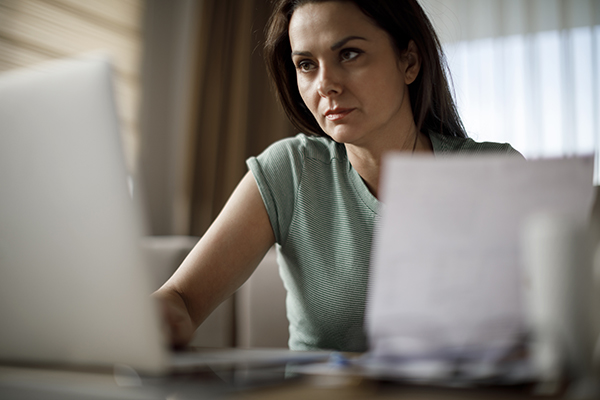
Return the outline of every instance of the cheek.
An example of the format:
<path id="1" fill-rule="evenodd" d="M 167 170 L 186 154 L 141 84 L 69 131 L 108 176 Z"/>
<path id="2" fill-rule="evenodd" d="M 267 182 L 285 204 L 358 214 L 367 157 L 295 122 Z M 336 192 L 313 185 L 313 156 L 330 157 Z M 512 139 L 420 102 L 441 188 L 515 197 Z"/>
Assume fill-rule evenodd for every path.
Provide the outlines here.
<path id="1" fill-rule="evenodd" d="M 402 103 L 404 94 L 404 85 L 403 76 L 400 71 L 391 68 L 379 73 L 373 75 L 365 90 L 371 93 L 374 101 L 378 103 L 390 106 L 398 105 L 398 103 Z"/>
<path id="2" fill-rule="evenodd" d="M 316 105 L 314 98 L 314 91 L 312 85 L 310 81 L 304 77 L 298 75 L 297 80 L 297 84 L 299 92 L 306 106 L 314 113 Z"/>

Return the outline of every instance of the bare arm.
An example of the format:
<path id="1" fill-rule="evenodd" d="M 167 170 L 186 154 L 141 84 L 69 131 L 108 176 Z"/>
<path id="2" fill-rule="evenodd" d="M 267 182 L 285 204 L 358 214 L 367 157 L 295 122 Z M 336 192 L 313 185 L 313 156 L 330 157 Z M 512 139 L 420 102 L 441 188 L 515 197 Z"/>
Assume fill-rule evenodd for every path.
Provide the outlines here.
<path id="1" fill-rule="evenodd" d="M 174 346 L 185 346 L 191 339 L 196 328 L 216 307 L 242 285 L 255 269 L 275 240 L 267 213 L 252 173 L 248 172 L 239 184 L 218 217 L 174 274 L 154 295 L 162 301 L 165 315 L 171 331 L 171 341 Z"/>

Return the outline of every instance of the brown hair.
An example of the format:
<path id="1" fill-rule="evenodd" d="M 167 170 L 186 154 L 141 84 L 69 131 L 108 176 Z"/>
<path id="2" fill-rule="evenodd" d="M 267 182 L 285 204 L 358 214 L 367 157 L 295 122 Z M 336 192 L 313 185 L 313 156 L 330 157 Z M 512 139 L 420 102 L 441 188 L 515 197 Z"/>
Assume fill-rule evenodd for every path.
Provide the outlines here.
<path id="1" fill-rule="evenodd" d="M 421 57 L 421 66 L 419 74 L 415 81 L 409 85 L 410 101 L 417 130 L 427 133 L 430 129 L 448 136 L 467 137 L 465 130 L 452 97 L 446 74 L 447 67 L 440 43 L 431 23 L 423 10 L 416 0 L 276 0 L 273 12 L 267 25 L 264 53 L 268 71 L 275 87 L 277 96 L 292 124 L 303 132 L 326 136 L 300 96 L 297 85 L 295 68 L 291 58 L 291 50 L 288 32 L 289 22 L 294 11 L 303 4 L 330 1 L 351 1 L 357 5 L 360 10 L 391 36 L 399 54 L 406 50 L 410 40 L 415 42 Z"/>

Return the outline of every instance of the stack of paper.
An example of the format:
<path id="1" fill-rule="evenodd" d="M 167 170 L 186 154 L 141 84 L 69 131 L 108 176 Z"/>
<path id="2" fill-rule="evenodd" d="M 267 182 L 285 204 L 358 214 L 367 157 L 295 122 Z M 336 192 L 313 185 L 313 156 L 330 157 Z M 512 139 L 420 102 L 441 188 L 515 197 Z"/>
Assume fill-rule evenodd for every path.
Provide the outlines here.
<path id="1" fill-rule="evenodd" d="M 550 210 L 567 213 L 577 220 L 584 221 L 589 215 L 593 199 L 593 157 L 547 160 L 525 161 L 519 157 L 501 156 L 443 157 L 411 157 L 392 155 L 386 159 L 382 181 L 381 198 L 384 205 L 380 226 L 375 238 L 366 322 L 370 346 L 369 359 L 373 369 L 392 371 L 394 365 L 398 375 L 437 377 L 455 374 L 462 368 L 462 373 L 477 375 L 498 372 L 498 366 L 522 346 L 526 331 L 520 252 L 520 232 L 525 221 L 535 212 Z"/>

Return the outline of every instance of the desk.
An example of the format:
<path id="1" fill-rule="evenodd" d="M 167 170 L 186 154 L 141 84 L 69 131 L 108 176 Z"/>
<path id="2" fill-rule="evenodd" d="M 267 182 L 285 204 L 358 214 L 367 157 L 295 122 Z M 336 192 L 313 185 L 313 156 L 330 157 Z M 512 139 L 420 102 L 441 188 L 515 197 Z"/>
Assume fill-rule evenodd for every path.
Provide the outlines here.
<path id="1" fill-rule="evenodd" d="M 418 400 L 467 400 L 476 399 L 480 400 L 523 399 L 549 399 L 549 397 L 539 397 L 528 395 L 528 390 L 522 388 L 504 389 L 450 389 L 418 387 L 394 384 L 388 384 L 371 381 L 358 382 L 354 384 L 333 386 L 324 386 L 314 383 L 309 380 L 305 380 L 275 387 L 246 390 L 242 393 L 229 395 L 228 400 L 277 400 L 281 399 L 292 400 L 308 399 L 313 400 L 387 400 L 395 399 Z"/>
<path id="2" fill-rule="evenodd" d="M 114 374 L 108 372 L 90 371 L 82 372 L 51 369 L 39 369 L 19 367 L 0 367 L 0 399 L 28 400 L 33 399 L 89 400 L 128 399 L 176 399 L 263 400 L 280 399 L 293 400 L 297 399 L 324 400 L 348 399 L 352 400 L 375 399 L 445 400 L 462 399 L 525 399 L 538 398 L 527 394 L 531 391 L 526 387 L 487 389 L 452 389 L 432 388 L 385 383 L 365 379 L 353 378 L 342 380 L 333 380 L 317 376 L 305 376 L 288 379 L 271 379 L 277 375 L 284 376 L 282 370 L 267 369 L 253 371 L 260 375 L 261 371 L 266 381 L 254 380 L 252 384 L 236 381 L 236 373 L 222 371 L 218 374 L 207 370 L 167 377 L 140 380 L 133 377 L 116 378 Z"/>

